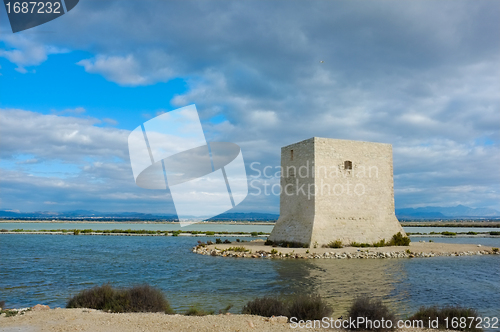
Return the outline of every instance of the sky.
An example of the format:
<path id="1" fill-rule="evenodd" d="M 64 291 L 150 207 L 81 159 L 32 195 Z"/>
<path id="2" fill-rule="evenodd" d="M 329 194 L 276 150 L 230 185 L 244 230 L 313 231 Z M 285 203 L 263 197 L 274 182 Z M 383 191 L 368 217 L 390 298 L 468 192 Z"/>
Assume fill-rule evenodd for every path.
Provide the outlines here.
<path id="1" fill-rule="evenodd" d="M 196 104 L 207 140 L 232 142 L 240 145 L 251 187 L 249 196 L 230 212 L 279 212 L 279 195 L 255 194 L 264 183 L 277 184 L 280 179 L 274 174 L 257 176 L 267 165 L 276 168 L 280 163 L 280 148 L 313 136 L 387 143 L 393 145 L 395 208 L 462 205 L 500 209 L 500 92 L 500 2 L 492 0 L 421 1 L 259 0 L 196 1 L 158 0 L 129 1 L 125 0 L 81 0 L 75 8 L 59 18 L 28 30 L 12 33 L 4 7 L 0 8 L 0 209 L 26 211 L 65 211 L 78 209 L 117 212 L 132 211 L 158 214 L 175 212 L 169 191 L 142 189 L 135 185 L 128 154 L 127 139 L 131 131 L 152 117 L 191 104 Z"/>

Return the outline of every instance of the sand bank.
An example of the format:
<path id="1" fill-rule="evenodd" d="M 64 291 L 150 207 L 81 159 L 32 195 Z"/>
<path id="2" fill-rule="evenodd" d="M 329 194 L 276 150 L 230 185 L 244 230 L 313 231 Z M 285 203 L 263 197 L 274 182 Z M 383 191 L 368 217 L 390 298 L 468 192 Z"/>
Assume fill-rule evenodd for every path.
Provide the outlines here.
<path id="1" fill-rule="evenodd" d="M 0 316 L 0 332 L 60 332 L 77 331 L 100 332 L 134 332 L 138 331 L 157 332 L 231 332 L 262 331 L 271 332 L 286 331 L 326 331 L 322 329 L 304 329 L 292 328 L 291 324 L 284 322 L 282 317 L 270 318 L 248 315 L 215 315 L 196 317 L 198 316 L 168 315 L 157 313 L 107 313 L 91 309 L 54 309 L 39 311 L 29 311 L 24 314 L 11 317 Z M 414 332 L 433 331 L 424 329 L 401 329 L 400 332 Z"/>

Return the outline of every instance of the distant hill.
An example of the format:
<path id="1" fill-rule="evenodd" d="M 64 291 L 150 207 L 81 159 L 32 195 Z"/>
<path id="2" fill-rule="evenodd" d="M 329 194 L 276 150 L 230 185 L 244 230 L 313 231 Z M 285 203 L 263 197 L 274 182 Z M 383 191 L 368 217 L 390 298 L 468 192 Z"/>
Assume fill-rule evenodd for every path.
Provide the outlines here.
<path id="1" fill-rule="evenodd" d="M 177 219 L 176 215 L 162 215 L 132 212 L 102 212 L 90 210 L 78 210 L 58 212 L 48 211 L 24 212 L 13 210 L 0 210 L 0 218 L 6 218 L 13 219 L 11 218 L 30 219 L 103 219 L 107 220 L 111 219 L 120 220 L 175 220 Z"/>
<path id="2" fill-rule="evenodd" d="M 177 215 L 170 215 L 152 214 L 133 212 L 102 212 L 90 210 L 78 210 L 59 212 L 44 211 L 30 212 L 23 212 L 15 210 L 0 210 L 0 218 L 17 219 L 15 218 L 24 219 L 84 219 L 107 220 L 125 221 L 136 220 L 162 220 L 177 221 Z M 209 219 L 210 221 L 225 220 L 272 221 L 277 219 L 280 215 L 265 213 L 224 213 Z"/>
<path id="3" fill-rule="evenodd" d="M 445 219 L 458 218 L 456 219 L 465 218 L 496 218 L 500 217 L 500 212 L 496 210 L 487 208 L 472 208 L 462 205 L 458 205 L 454 207 L 428 207 L 412 208 L 396 209 L 396 214 L 398 218 L 403 219 Z"/>
<path id="4" fill-rule="evenodd" d="M 31 212 L 22 212 L 14 210 L 0 210 L 0 218 L 12 219 L 16 218 L 23 219 L 76 219 L 111 220 L 120 221 L 143 220 L 160 220 L 177 221 L 176 215 L 166 214 L 155 214 L 132 212 L 102 212 L 90 210 L 76 210 L 60 212 L 43 211 Z M 396 209 L 396 216 L 400 219 L 467 219 L 500 218 L 500 212 L 496 210 L 487 208 L 471 208 L 463 205 L 459 205 L 454 207 L 427 207 Z M 242 221 L 274 221 L 278 219 L 279 215 L 270 213 L 259 213 L 251 212 L 249 213 L 224 213 L 209 219 L 209 221 L 241 220 Z"/>

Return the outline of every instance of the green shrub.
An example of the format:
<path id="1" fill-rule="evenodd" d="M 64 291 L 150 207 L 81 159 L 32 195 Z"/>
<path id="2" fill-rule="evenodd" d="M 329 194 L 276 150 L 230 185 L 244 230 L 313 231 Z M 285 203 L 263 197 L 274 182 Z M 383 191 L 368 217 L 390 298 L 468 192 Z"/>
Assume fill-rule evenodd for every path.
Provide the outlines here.
<path id="1" fill-rule="evenodd" d="M 479 322 L 475 318 L 480 316 L 475 309 L 460 307 L 444 307 L 440 308 L 436 306 L 432 306 L 430 307 L 421 307 L 418 312 L 408 319 L 411 320 L 421 320 L 425 322 L 438 320 L 438 329 L 448 329 L 466 331 L 472 331 L 476 332 L 483 331 L 475 326 Z M 465 316 L 465 327 L 460 327 L 460 318 Z M 457 320 L 459 324 L 456 328 L 453 327 L 452 320 Z M 467 317 L 473 317 L 474 319 L 470 325 L 471 320 Z M 448 326 L 446 326 L 446 319 L 448 319 Z"/>
<path id="2" fill-rule="evenodd" d="M 442 235 L 449 236 L 456 236 L 456 233 L 454 232 L 445 231 L 441 233 Z"/>
<path id="3" fill-rule="evenodd" d="M 316 294 L 310 295 L 299 295 L 294 297 L 288 307 L 289 313 L 289 317 L 295 317 L 299 320 L 320 320 L 324 317 L 328 317 L 333 313 L 333 309 L 323 301 L 320 295 Z"/>
<path id="4" fill-rule="evenodd" d="M 226 308 L 219 310 L 219 314 L 225 314 L 234 306 L 230 304 L 231 305 L 226 306 Z"/>
<path id="5" fill-rule="evenodd" d="M 215 232 L 213 231 L 207 231 L 206 230 L 205 235 L 210 236 L 216 235 L 215 234 Z"/>
<path id="6" fill-rule="evenodd" d="M 466 233 L 469 235 L 477 235 L 480 233 L 476 232 L 470 231 Z"/>
<path id="7" fill-rule="evenodd" d="M 115 289 L 108 284 L 97 286 L 87 290 L 84 290 L 69 300 L 66 306 L 68 308 L 89 308 L 113 312 L 158 312 L 171 313 L 173 312 L 167 300 L 161 291 L 148 285 L 143 285 L 125 289 Z"/>
<path id="8" fill-rule="evenodd" d="M 12 310 L 8 309 L 6 310 L 0 310 L 0 313 L 5 313 L 5 317 L 10 317 L 15 316 L 19 313 L 18 312 L 17 310 Z"/>
<path id="9" fill-rule="evenodd" d="M 176 230 L 178 231 L 173 231 L 172 234 L 172 236 L 176 236 L 175 237 L 180 235 L 181 234 L 181 230 Z"/>
<path id="10" fill-rule="evenodd" d="M 214 311 L 206 311 L 202 309 L 201 309 L 196 305 L 191 307 L 187 310 L 185 314 L 187 316 L 200 316 L 213 315 L 214 313 Z"/>
<path id="11" fill-rule="evenodd" d="M 227 249 L 227 251 L 242 252 L 248 252 L 249 250 L 244 247 L 231 247 Z"/>
<path id="12" fill-rule="evenodd" d="M 250 233 L 252 237 L 255 237 L 259 235 L 259 233 L 257 232 L 252 232 Z"/>
<path id="13" fill-rule="evenodd" d="M 244 314 L 257 315 L 265 317 L 279 316 L 283 316 L 290 317 L 288 309 L 286 304 L 281 300 L 277 298 L 269 297 L 265 297 L 261 298 L 257 298 L 249 302 L 243 307 L 242 312 Z"/>
<path id="14" fill-rule="evenodd" d="M 492 247 L 492 252 L 497 253 L 499 252 L 499 248 L 494 247 L 493 249 Z"/>
<path id="15" fill-rule="evenodd" d="M 327 248 L 343 248 L 343 245 L 341 240 L 336 240 L 331 242 L 326 245 Z"/>
<path id="16" fill-rule="evenodd" d="M 364 317 L 365 321 L 371 320 L 372 322 L 376 320 L 381 321 L 382 319 L 386 320 L 391 320 L 393 323 L 391 329 L 383 328 L 381 326 L 377 329 L 367 323 L 358 325 L 351 330 L 357 330 L 386 331 L 394 329 L 396 321 L 395 320 L 395 315 L 379 300 L 374 300 L 365 296 L 356 298 L 351 306 L 348 315 L 352 320 L 356 320 L 360 317 Z M 383 326 L 387 328 L 387 325 Z"/>
<path id="17" fill-rule="evenodd" d="M 74 235 L 79 235 L 80 234 L 80 230 L 75 229 L 73 232 Z"/>
<path id="18" fill-rule="evenodd" d="M 492 231 L 488 233 L 491 235 L 500 235 L 500 231 Z"/>
<path id="19" fill-rule="evenodd" d="M 268 239 L 267 239 L 265 243 L 265 245 L 280 246 L 280 247 L 291 248 L 308 248 L 308 245 L 305 243 L 290 241 L 285 241 L 275 242 Z"/>
<path id="20" fill-rule="evenodd" d="M 401 232 L 399 232 L 393 236 L 391 240 L 388 244 L 390 246 L 409 246 L 409 245 L 411 241 L 409 237 L 405 236 L 403 236 Z"/>
<path id="21" fill-rule="evenodd" d="M 367 243 L 360 243 L 356 242 L 352 242 L 351 241 L 350 246 L 355 247 L 371 247 L 371 245 Z"/>
<path id="22" fill-rule="evenodd" d="M 221 239 L 220 238 L 216 238 L 216 244 L 222 244 L 223 243 Z"/>
<path id="23" fill-rule="evenodd" d="M 375 242 L 371 245 L 374 247 L 384 247 L 388 245 L 388 242 L 387 244 L 385 239 L 383 239 L 377 242 Z"/>
<path id="24" fill-rule="evenodd" d="M 275 255 L 279 252 L 277 250 L 273 248 L 270 253 L 271 255 Z"/>

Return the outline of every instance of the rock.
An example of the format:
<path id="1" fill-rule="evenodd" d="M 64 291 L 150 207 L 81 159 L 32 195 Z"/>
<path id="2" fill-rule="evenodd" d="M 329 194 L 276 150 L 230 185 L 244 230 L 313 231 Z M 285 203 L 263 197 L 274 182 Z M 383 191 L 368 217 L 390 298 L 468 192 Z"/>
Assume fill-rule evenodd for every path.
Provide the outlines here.
<path id="1" fill-rule="evenodd" d="M 48 310 L 51 308 L 47 305 L 38 304 L 33 307 L 32 308 L 33 311 L 41 311 Z"/>
<path id="2" fill-rule="evenodd" d="M 254 328 L 255 327 L 253 323 L 251 321 L 247 321 L 250 328 Z"/>
<path id="3" fill-rule="evenodd" d="M 481 247 L 480 243 L 478 246 L 477 244 L 477 247 Z"/>
<path id="4" fill-rule="evenodd" d="M 279 316 L 275 317 L 271 317 L 268 321 L 274 324 L 286 324 L 288 321 L 288 317 L 284 316 Z"/>

